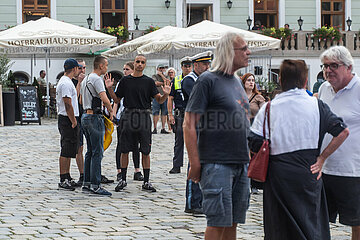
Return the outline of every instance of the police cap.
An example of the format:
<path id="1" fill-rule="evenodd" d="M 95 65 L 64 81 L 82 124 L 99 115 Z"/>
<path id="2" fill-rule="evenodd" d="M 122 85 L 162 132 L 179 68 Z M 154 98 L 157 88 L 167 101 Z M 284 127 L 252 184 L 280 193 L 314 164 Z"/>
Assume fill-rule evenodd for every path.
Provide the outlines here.
<path id="1" fill-rule="evenodd" d="M 202 53 L 197 54 L 192 57 L 191 58 L 192 62 L 211 62 L 211 61 L 213 57 L 213 56 L 211 51 L 207 51 Z"/>

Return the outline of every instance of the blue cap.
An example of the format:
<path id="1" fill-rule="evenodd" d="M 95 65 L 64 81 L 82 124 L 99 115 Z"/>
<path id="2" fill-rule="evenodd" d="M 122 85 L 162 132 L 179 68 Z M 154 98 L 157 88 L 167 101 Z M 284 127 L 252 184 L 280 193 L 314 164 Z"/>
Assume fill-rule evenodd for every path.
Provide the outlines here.
<path id="1" fill-rule="evenodd" d="M 72 58 L 70 58 L 66 60 L 64 64 L 64 69 L 67 70 L 77 67 L 81 67 L 80 66 L 76 60 Z"/>

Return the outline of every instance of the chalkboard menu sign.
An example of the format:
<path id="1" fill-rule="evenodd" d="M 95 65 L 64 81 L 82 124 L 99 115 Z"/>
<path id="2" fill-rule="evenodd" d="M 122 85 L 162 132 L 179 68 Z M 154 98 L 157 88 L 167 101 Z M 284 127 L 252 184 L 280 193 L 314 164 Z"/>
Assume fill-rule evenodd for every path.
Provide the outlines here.
<path id="1" fill-rule="evenodd" d="M 20 120 L 22 125 L 25 122 L 29 123 L 32 122 L 37 122 L 41 125 L 40 111 L 38 99 L 37 95 L 37 91 L 35 86 L 18 86 L 19 105 L 20 113 Z"/>

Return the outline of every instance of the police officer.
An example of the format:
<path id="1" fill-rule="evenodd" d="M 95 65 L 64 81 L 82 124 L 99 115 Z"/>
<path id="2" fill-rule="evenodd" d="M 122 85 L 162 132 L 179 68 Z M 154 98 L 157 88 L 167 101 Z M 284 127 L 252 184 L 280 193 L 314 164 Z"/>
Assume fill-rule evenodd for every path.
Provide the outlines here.
<path id="1" fill-rule="evenodd" d="M 191 58 L 193 65 L 193 71 L 188 74 L 181 82 L 182 94 L 183 92 L 185 107 L 189 99 L 189 97 L 197 79 L 203 72 L 207 71 L 210 65 L 212 58 L 212 51 L 207 51 L 202 53 L 197 54 L 192 57 Z M 186 189 L 186 203 L 185 212 L 188 213 L 196 213 L 194 214 L 202 213 L 202 195 L 199 184 L 194 182 L 191 180 L 187 180 Z"/>
<path id="2" fill-rule="evenodd" d="M 173 168 L 168 172 L 171 174 L 181 173 L 180 169 L 183 165 L 183 160 L 184 146 L 183 131 L 182 127 L 184 115 L 185 105 L 181 87 L 181 83 L 182 79 L 192 71 L 192 62 L 190 57 L 186 56 L 180 60 L 181 64 L 182 74 L 175 77 L 175 78 L 172 82 L 171 92 L 168 98 L 168 103 L 167 105 L 168 109 L 168 113 L 170 124 L 173 125 L 173 130 L 175 133 L 175 143 L 174 147 Z M 175 108 L 173 109 L 174 104 Z"/>

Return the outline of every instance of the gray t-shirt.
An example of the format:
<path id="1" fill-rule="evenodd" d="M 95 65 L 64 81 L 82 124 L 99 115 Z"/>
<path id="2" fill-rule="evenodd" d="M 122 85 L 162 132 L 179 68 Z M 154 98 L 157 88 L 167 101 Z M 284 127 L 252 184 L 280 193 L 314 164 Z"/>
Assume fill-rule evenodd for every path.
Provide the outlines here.
<path id="1" fill-rule="evenodd" d="M 232 75 L 226 75 L 221 72 L 203 72 L 197 80 L 193 88 L 188 102 L 186 108 L 186 112 L 189 112 L 201 114 L 200 124 L 199 125 L 198 146 L 200 162 L 205 163 L 236 164 L 243 164 L 249 162 L 249 156 L 247 138 L 249 130 L 249 121 L 247 115 L 249 112 L 249 105 L 247 96 L 242 86 L 241 81 Z"/>
<path id="2" fill-rule="evenodd" d="M 83 108 L 84 110 L 91 109 L 91 104 L 93 96 L 95 97 L 99 97 L 99 93 L 104 92 L 105 92 L 105 86 L 103 81 L 101 77 L 94 73 L 90 73 L 83 81 L 82 80 L 80 94 L 81 92 L 82 98 Z M 91 91 L 91 95 L 90 93 L 89 91 Z"/>

